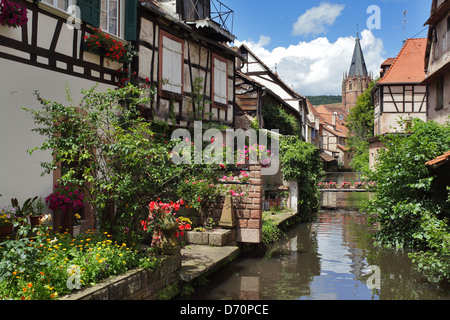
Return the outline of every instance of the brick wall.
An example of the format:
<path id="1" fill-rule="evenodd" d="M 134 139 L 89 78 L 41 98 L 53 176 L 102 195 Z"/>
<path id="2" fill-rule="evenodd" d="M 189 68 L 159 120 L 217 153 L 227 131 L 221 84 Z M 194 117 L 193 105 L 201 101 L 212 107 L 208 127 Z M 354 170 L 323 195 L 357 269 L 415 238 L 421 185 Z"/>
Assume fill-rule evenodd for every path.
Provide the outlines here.
<path id="1" fill-rule="evenodd" d="M 264 197 L 264 191 L 263 182 L 261 174 L 261 165 L 249 165 L 249 174 L 250 178 L 247 190 L 247 195 L 243 197 L 233 197 L 237 223 L 236 242 L 252 243 L 260 243 L 262 240 L 262 204 Z"/>

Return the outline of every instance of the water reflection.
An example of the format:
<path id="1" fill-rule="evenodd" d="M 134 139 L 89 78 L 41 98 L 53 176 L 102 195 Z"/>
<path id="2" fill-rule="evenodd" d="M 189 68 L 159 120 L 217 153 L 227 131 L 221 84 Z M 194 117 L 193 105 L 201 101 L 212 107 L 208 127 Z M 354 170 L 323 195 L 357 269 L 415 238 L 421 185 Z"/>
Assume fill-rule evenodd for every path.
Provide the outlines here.
<path id="1" fill-rule="evenodd" d="M 406 251 L 402 250 L 391 250 L 374 246 L 369 236 L 372 231 L 368 225 L 366 215 L 357 211 L 345 210 L 322 210 L 316 221 L 298 225 L 287 232 L 286 238 L 277 245 L 264 257 L 248 257 L 239 259 L 211 277 L 207 286 L 201 288 L 192 296 L 186 299 L 278 300 L 312 299 L 329 300 L 375 300 L 450 299 L 450 288 L 429 283 L 420 275 L 413 270 Z M 378 285 L 371 289 L 368 285 L 368 280 L 373 280 L 375 276 L 379 277 Z M 368 270 L 369 265 L 378 267 L 379 273 Z"/>

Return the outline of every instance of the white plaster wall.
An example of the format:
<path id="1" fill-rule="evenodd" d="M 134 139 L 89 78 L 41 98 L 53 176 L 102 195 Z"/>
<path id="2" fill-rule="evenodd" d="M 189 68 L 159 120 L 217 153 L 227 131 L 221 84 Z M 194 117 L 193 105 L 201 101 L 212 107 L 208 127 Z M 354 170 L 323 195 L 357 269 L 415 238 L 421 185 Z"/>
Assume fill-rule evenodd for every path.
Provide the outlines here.
<path id="1" fill-rule="evenodd" d="M 41 136 L 30 130 L 36 127 L 30 114 L 22 110 L 21 107 L 40 108 L 40 104 L 35 100 L 34 91 L 38 90 L 43 98 L 60 102 L 65 102 L 65 90 L 66 82 L 71 91 L 74 103 L 80 102 L 82 88 L 88 89 L 93 86 L 94 82 L 39 68 L 3 59 L 0 59 L 0 181 L 0 206 L 9 205 L 12 197 L 17 197 L 20 203 L 27 199 L 36 195 L 45 197 L 52 191 L 53 181 L 53 175 L 40 176 L 43 170 L 39 162 L 51 160 L 51 154 L 37 151 L 32 155 L 27 154 L 27 150 L 41 145 L 44 140 Z M 100 84 L 97 90 L 104 90 L 114 87 Z"/>

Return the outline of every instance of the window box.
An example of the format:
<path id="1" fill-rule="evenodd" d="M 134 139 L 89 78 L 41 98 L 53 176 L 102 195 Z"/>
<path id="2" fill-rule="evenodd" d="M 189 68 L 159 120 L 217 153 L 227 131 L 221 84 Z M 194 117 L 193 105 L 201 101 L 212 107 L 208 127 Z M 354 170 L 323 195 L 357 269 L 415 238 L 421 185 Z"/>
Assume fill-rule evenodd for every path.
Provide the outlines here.
<path id="1" fill-rule="evenodd" d="M 115 39 L 108 34 L 103 33 L 100 29 L 95 28 L 93 35 L 85 36 L 84 39 L 83 48 L 86 50 L 91 52 L 119 62 L 123 62 L 127 60 L 127 48 L 123 46 L 121 42 Z"/>

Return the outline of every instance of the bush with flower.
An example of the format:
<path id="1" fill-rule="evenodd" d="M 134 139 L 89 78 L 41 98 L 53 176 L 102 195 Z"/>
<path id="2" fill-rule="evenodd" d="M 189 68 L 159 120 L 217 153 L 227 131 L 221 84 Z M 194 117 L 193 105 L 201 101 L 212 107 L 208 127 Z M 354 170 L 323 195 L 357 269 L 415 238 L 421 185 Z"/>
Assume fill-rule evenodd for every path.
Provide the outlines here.
<path id="1" fill-rule="evenodd" d="M 0 227 L 12 225 L 14 221 L 16 208 L 9 206 L 5 206 L 0 209 Z"/>
<path id="2" fill-rule="evenodd" d="M 14 1 L 4 0 L 0 0 L 0 24 L 3 26 L 7 26 L 11 28 L 16 28 L 20 27 L 28 22 L 27 11 L 26 7 L 21 5 Z"/>
<path id="3" fill-rule="evenodd" d="M 181 217 L 177 217 L 176 219 L 179 225 L 178 230 L 175 234 L 176 237 L 183 237 L 185 231 L 190 231 L 191 229 L 192 223 L 190 219 L 189 218 L 180 216 Z"/>
<path id="4" fill-rule="evenodd" d="M 51 210 L 55 210 L 59 209 L 64 212 L 72 208 L 75 213 L 85 206 L 84 199 L 84 194 L 80 191 L 78 187 L 73 184 L 69 183 L 63 184 L 56 184 L 54 187 L 54 192 L 46 197 L 45 200 Z"/>
<path id="5" fill-rule="evenodd" d="M 365 182 L 357 181 L 356 183 L 355 181 L 354 188 L 359 189 L 364 189 L 366 185 L 366 183 Z"/>
<path id="6" fill-rule="evenodd" d="M 344 189 L 350 189 L 351 185 L 351 183 L 349 182 L 344 181 L 343 183 L 342 181 L 341 188 Z"/>
<path id="7" fill-rule="evenodd" d="M 331 189 L 336 189 L 337 187 L 337 183 L 333 181 L 330 181 L 328 184 L 328 188 Z"/>
<path id="8" fill-rule="evenodd" d="M 76 273 L 79 278 L 79 283 L 81 287 L 86 285 L 95 284 L 110 276 L 122 273 L 128 270 L 142 267 L 151 269 L 157 266 L 161 261 L 147 251 L 136 250 L 124 243 L 113 241 L 110 234 L 88 231 L 75 238 L 67 234 L 53 234 L 50 226 L 39 226 L 32 228 L 28 225 L 23 225 L 18 233 L 25 235 L 13 240 L 8 240 L 0 244 L 0 299 L 27 300 L 52 300 L 73 292 L 76 287 L 71 288 L 67 285 L 69 278 Z M 31 238 L 27 236 L 31 232 L 36 235 Z"/>

